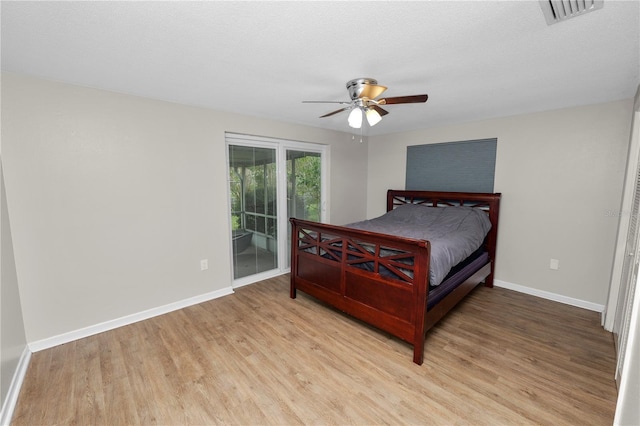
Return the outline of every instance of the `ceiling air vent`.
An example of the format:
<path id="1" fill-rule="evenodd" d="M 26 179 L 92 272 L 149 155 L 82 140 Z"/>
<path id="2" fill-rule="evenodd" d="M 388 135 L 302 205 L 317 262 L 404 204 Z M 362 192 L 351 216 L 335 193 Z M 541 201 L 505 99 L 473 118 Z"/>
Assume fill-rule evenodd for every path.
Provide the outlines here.
<path id="1" fill-rule="evenodd" d="M 540 4 L 548 24 L 549 25 L 602 8 L 603 6 L 604 0 L 540 0 Z"/>

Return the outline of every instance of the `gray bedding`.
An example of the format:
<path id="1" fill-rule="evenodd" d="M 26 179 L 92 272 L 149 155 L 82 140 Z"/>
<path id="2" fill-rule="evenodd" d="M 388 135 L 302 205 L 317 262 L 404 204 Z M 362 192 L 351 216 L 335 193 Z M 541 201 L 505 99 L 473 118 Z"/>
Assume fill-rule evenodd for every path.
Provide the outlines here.
<path id="1" fill-rule="evenodd" d="M 377 218 L 349 224 L 344 226 L 363 230 L 429 241 L 431 245 L 431 254 L 429 275 L 430 285 L 435 286 L 441 283 L 451 268 L 465 259 L 481 246 L 491 226 L 487 213 L 477 208 L 460 206 L 450 207 L 430 207 L 421 205 L 405 204 Z"/>

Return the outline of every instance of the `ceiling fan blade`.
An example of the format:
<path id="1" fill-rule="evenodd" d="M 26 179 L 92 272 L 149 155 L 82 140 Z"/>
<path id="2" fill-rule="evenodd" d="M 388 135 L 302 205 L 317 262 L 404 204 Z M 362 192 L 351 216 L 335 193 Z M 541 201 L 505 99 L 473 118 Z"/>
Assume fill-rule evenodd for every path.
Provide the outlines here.
<path id="1" fill-rule="evenodd" d="M 323 115 L 318 118 L 322 118 L 326 117 L 339 113 L 348 109 L 349 109 L 349 107 L 345 107 L 335 111 L 333 111 L 324 115 Z"/>
<path id="2" fill-rule="evenodd" d="M 389 112 L 380 107 L 376 105 L 371 105 L 370 108 L 371 108 L 378 112 L 379 115 L 382 116 L 387 115 Z"/>
<path id="3" fill-rule="evenodd" d="M 401 104 L 408 103 L 419 103 L 426 102 L 428 98 L 427 93 L 422 95 L 404 96 L 385 98 L 387 99 L 382 99 L 378 101 L 379 105 Z"/>
<path id="4" fill-rule="evenodd" d="M 367 84 L 362 86 L 362 91 L 358 94 L 358 98 L 364 98 L 373 99 L 381 95 L 385 91 L 387 90 L 387 87 L 379 85 Z"/>

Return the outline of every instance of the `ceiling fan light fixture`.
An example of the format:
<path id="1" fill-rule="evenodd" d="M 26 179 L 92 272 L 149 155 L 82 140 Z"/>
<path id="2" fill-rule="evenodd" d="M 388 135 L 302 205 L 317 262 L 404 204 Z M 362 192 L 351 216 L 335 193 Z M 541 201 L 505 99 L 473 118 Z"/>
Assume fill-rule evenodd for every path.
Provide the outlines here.
<path id="1" fill-rule="evenodd" d="M 354 108 L 353 108 L 349 115 L 348 119 L 348 123 L 350 127 L 358 129 L 359 128 L 361 128 L 363 119 L 363 115 L 361 109 L 358 107 Z"/>
<path id="2" fill-rule="evenodd" d="M 373 127 L 374 126 L 381 121 L 382 117 L 381 116 L 375 109 L 371 108 L 367 108 L 365 112 L 368 124 Z"/>

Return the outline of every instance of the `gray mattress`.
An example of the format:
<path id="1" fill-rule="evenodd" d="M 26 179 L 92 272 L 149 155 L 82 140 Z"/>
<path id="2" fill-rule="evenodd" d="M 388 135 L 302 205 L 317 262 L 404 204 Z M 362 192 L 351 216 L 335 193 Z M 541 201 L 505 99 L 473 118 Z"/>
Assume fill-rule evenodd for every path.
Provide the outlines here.
<path id="1" fill-rule="evenodd" d="M 442 207 L 431 207 L 420 205 L 406 204 L 396 208 L 377 218 L 344 225 L 346 227 L 422 240 L 428 240 L 431 245 L 431 254 L 429 276 L 429 286 L 436 286 L 440 284 L 454 266 L 466 259 L 480 247 L 491 227 L 489 219 L 485 211 L 475 208 L 462 206 Z"/>

